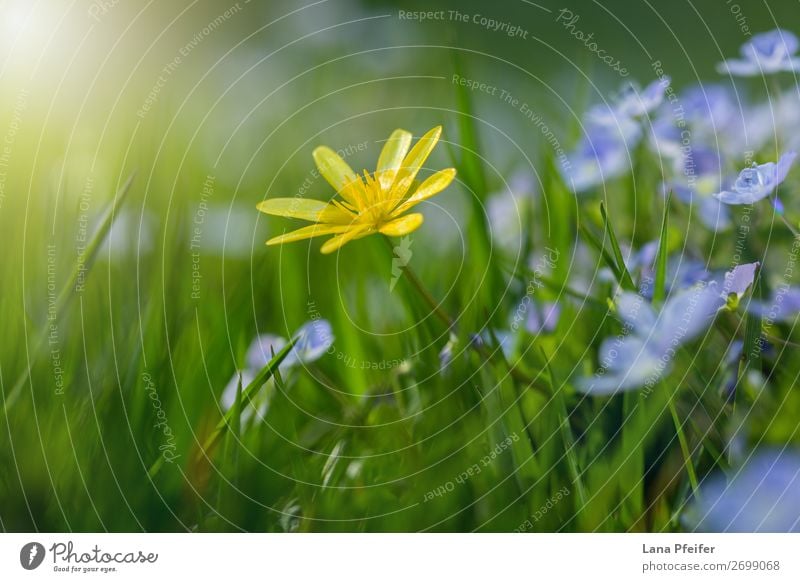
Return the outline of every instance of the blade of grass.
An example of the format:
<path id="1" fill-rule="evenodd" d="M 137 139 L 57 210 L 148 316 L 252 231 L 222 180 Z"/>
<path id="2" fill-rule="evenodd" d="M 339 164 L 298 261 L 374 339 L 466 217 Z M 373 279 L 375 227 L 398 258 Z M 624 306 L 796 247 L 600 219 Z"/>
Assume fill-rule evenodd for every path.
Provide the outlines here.
<path id="1" fill-rule="evenodd" d="M 82 263 L 76 261 L 70 276 L 57 295 L 54 310 L 55 314 L 62 314 L 74 296 L 77 282 L 82 272 L 84 278 L 88 277 L 97 255 L 110 230 L 117 212 L 126 199 L 137 172 L 133 172 L 114 196 L 114 200 L 105 213 L 97 230 L 87 246 Z M 28 366 L 16 382 L 6 398 L 4 406 L 4 413 L 8 412 L 18 398 L 30 375 L 32 366 L 37 362 L 42 353 L 42 348 L 46 344 L 49 325 L 40 329 L 38 335 L 34 341 Z"/>
<path id="2" fill-rule="evenodd" d="M 479 203 L 480 199 L 486 195 L 488 183 L 479 154 L 481 150 L 479 136 L 475 123 L 474 108 L 472 97 L 472 91 L 462 84 L 455 84 L 455 93 L 457 110 L 462 114 L 457 117 L 461 143 L 461 150 L 460 161 L 457 166 L 458 171 L 462 178 L 469 186 L 476 196 L 475 203 Z M 465 78 L 462 62 L 458 54 L 454 52 L 453 59 L 453 70 L 461 78 Z M 455 153 L 451 149 L 451 154 Z"/>
<path id="3" fill-rule="evenodd" d="M 575 512 L 579 515 L 586 503 L 586 495 L 579 463 L 575 452 L 576 446 L 569 420 L 564 390 L 560 389 L 561 385 L 556 377 L 545 351 L 540 347 L 540 351 L 549 375 L 557 413 L 559 417 L 559 422 L 561 437 L 570 477 L 576 490 L 579 501 L 579 506 Z"/>
<path id="4" fill-rule="evenodd" d="M 662 220 L 658 251 L 656 262 L 654 287 L 653 292 L 653 304 L 658 305 L 662 303 L 666 295 L 666 273 L 668 250 L 668 238 L 669 210 L 672 193 L 671 190 L 666 198 Z"/>
<path id="5" fill-rule="evenodd" d="M 618 282 L 622 282 L 622 275 L 620 272 L 616 262 L 612 256 L 604 246 L 599 238 L 587 227 L 583 223 L 579 227 L 579 232 L 587 243 L 596 250 L 606 264 L 607 267 L 611 269 Z"/>
<path id="6" fill-rule="evenodd" d="M 249 405 L 262 387 L 276 372 L 278 367 L 287 356 L 300 338 L 295 337 L 282 348 L 259 373 L 256 377 L 242 392 L 239 414 L 244 407 Z M 238 416 L 236 408 L 232 407 L 224 415 L 217 425 L 214 431 L 208 439 L 198 454 L 200 456 L 207 455 L 215 445 L 221 436 L 225 433 L 226 429 L 231 427 L 234 420 L 234 416 Z"/>
<path id="7" fill-rule="evenodd" d="M 678 438 L 685 466 L 694 496 L 699 499 L 700 497 L 699 488 L 699 484 L 689 449 L 687 440 L 683 430 L 683 426 L 678 416 L 677 410 L 675 406 L 674 398 L 669 398 L 668 403 L 670 412 Z"/>
<path id="8" fill-rule="evenodd" d="M 608 236 L 621 278 L 620 282 L 623 288 L 632 291 L 636 291 L 636 287 L 631 276 L 626 267 L 622 253 L 606 210 L 605 205 L 601 202 L 600 207 L 600 211 L 604 221 L 606 235 Z"/>
<path id="9" fill-rule="evenodd" d="M 746 316 L 744 340 L 743 345 L 743 355 L 738 372 L 737 387 L 744 385 L 744 380 L 747 373 L 751 370 L 760 370 L 761 366 L 761 349 L 762 319 L 760 314 L 750 310 Z M 760 265 L 756 271 L 755 278 L 751 295 L 753 299 L 761 300 L 763 295 L 763 289 Z M 734 395 L 733 404 L 735 410 L 736 400 Z"/>

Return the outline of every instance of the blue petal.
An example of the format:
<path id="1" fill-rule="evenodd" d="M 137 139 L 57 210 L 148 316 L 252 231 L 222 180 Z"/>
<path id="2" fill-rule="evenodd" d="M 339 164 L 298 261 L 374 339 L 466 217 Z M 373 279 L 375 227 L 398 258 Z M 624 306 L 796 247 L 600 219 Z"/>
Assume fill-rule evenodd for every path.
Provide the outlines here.
<path id="1" fill-rule="evenodd" d="M 757 270 L 761 263 L 757 262 L 737 266 L 729 272 L 725 274 L 724 280 L 722 286 L 722 291 L 723 297 L 732 294 L 739 296 L 743 295 L 749 287 L 753 284 Z"/>
<path id="2" fill-rule="evenodd" d="M 287 340 L 280 336 L 272 334 L 261 334 L 256 337 L 251 344 L 248 350 L 245 358 L 247 369 L 252 370 L 256 372 L 265 367 L 272 358 L 272 352 L 276 354 L 286 345 Z"/>
<path id="3" fill-rule="evenodd" d="M 294 356 L 292 363 L 305 364 L 311 363 L 317 360 L 328 351 L 333 344 L 334 338 L 330 323 L 324 319 L 318 319 L 313 321 L 309 321 L 300 328 L 295 335 L 299 339 L 292 351 L 285 361 Z"/>
<path id="4" fill-rule="evenodd" d="M 701 285 L 679 292 L 675 296 L 670 296 L 659 315 L 657 326 L 654 335 L 663 353 L 689 342 L 704 332 L 708 330 L 716 313 L 725 303 L 714 283 L 707 285 Z"/>
<path id="5" fill-rule="evenodd" d="M 707 479 L 702 485 L 700 495 L 689 512 L 686 520 L 694 529 L 716 532 L 800 532 L 800 454 L 796 451 L 768 450 L 754 454 L 742 467 L 732 471 L 730 477 L 720 473 Z"/>

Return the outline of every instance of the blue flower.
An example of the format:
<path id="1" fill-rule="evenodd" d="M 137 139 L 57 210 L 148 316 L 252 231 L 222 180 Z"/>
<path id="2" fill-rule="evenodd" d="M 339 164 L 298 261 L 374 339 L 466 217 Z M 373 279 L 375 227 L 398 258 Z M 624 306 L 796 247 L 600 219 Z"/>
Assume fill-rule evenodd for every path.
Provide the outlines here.
<path id="1" fill-rule="evenodd" d="M 717 311 L 723 304 L 719 291 L 713 285 L 698 287 L 678 293 L 666 302 L 660 314 L 643 297 L 635 293 L 624 292 L 618 296 L 615 302 L 618 317 L 625 323 L 624 332 L 616 337 L 606 339 L 600 347 L 598 358 L 602 368 L 594 377 L 581 379 L 578 384 L 579 390 L 596 395 L 605 395 L 646 386 L 653 387 L 671 368 L 671 363 L 678 347 L 692 340 L 709 327 Z"/>
<path id="2" fill-rule="evenodd" d="M 771 194 L 785 179 L 796 157 L 796 153 L 792 151 L 783 154 L 777 163 L 770 162 L 765 164 L 757 165 L 742 170 L 730 190 L 724 190 L 714 196 L 725 204 L 751 204 L 760 200 Z"/>
<path id="3" fill-rule="evenodd" d="M 692 125 L 693 130 L 708 129 L 712 134 L 718 134 L 721 130 L 725 130 L 738 118 L 739 107 L 736 96 L 729 87 L 717 84 L 697 84 L 686 89 L 681 96 L 681 103 L 686 120 Z"/>
<path id="4" fill-rule="evenodd" d="M 792 322 L 800 311 L 800 287 L 794 287 L 784 284 L 775 290 L 771 298 L 767 301 L 751 300 L 747 308 L 749 312 L 756 314 L 765 319 L 774 322 Z"/>
<path id="5" fill-rule="evenodd" d="M 695 530 L 715 532 L 750 533 L 754 532 L 793 533 L 800 532 L 800 452 L 788 450 L 768 450 L 755 453 L 738 469 L 729 471 L 730 475 L 716 474 L 706 479 L 701 485 L 700 494 L 684 518 L 686 525 Z"/>
<path id="6" fill-rule="evenodd" d="M 714 195 L 719 191 L 721 184 L 721 170 L 720 157 L 718 153 L 706 148 L 696 148 L 688 151 L 681 161 L 682 169 L 682 177 L 664 185 L 664 191 L 671 190 L 683 202 L 690 205 L 694 205 L 703 224 L 712 230 L 717 231 L 722 230 L 730 226 L 730 211 Z"/>
<path id="7" fill-rule="evenodd" d="M 298 341 L 277 368 L 283 379 L 295 368 L 314 362 L 327 352 L 333 344 L 334 339 L 329 321 L 322 319 L 306 322 L 294 335 Z M 220 400 L 223 410 L 229 410 L 234 404 L 240 376 L 243 389 L 254 380 L 256 376 L 269 362 L 288 342 L 284 337 L 273 334 L 261 334 L 256 337 L 248 348 L 245 358 L 245 369 L 236 372 L 226 386 Z M 268 401 L 266 391 L 262 390 L 246 409 L 242 411 L 241 420 L 246 423 L 253 417 L 254 411 L 261 419 L 266 412 Z M 267 384 L 273 383 L 271 378 Z"/>
<path id="8" fill-rule="evenodd" d="M 442 349 L 439 354 L 440 368 L 440 372 L 445 372 L 452 362 L 459 343 L 458 336 L 451 332 L 448 341 Z"/>
<path id="9" fill-rule="evenodd" d="M 554 331 L 558 323 L 561 312 L 561 306 L 555 302 L 545 301 L 541 302 L 532 300 L 525 325 L 525 329 L 530 333 L 536 335 L 542 333 L 550 333 Z"/>
<path id="10" fill-rule="evenodd" d="M 627 173 L 631 169 L 630 153 L 638 144 L 642 137 L 641 119 L 659 107 L 663 102 L 670 80 L 667 76 L 650 83 L 644 90 L 632 83 L 627 84 L 613 100 L 612 106 L 601 104 L 591 107 L 585 116 L 587 127 L 586 133 L 576 149 L 569 157 L 569 167 L 562 170 L 564 179 L 575 193 L 579 193 Z"/>
<path id="11" fill-rule="evenodd" d="M 757 35 L 743 45 L 740 51 L 744 59 L 731 59 L 718 64 L 718 71 L 723 74 L 727 73 L 736 76 L 752 76 L 790 71 L 800 71 L 800 60 L 795 55 L 799 47 L 798 39 L 793 33 L 778 29 Z"/>
<path id="12" fill-rule="evenodd" d="M 649 114 L 658 108 L 664 101 L 667 89 L 669 88 L 671 81 L 670 77 L 665 76 L 652 82 L 643 89 L 639 89 L 634 83 L 627 84 L 619 94 L 616 107 L 618 112 L 623 116 L 627 116 L 633 118 L 639 118 Z"/>
<path id="13" fill-rule="evenodd" d="M 321 319 L 306 322 L 295 334 L 297 342 L 292 350 L 282 364 L 285 364 L 287 359 L 290 365 L 302 365 L 313 362 L 317 360 L 328 351 L 333 344 L 334 339 L 331 326 L 327 320 Z"/>
<path id="14" fill-rule="evenodd" d="M 734 295 L 739 299 L 753 283 L 760 264 L 759 262 L 737 265 L 734 269 L 725 274 L 721 284 L 721 295 L 725 298 L 730 295 Z"/>
<path id="15" fill-rule="evenodd" d="M 599 126 L 591 127 L 588 133 L 581 141 L 577 149 L 569 157 L 569 166 L 563 168 L 563 177 L 573 192 L 580 193 L 599 185 L 606 181 L 626 174 L 631 168 L 629 149 L 635 147 L 636 143 L 629 143 L 611 129 Z"/>
<path id="16" fill-rule="evenodd" d="M 585 115 L 585 120 L 588 125 L 616 129 L 626 142 L 637 142 L 641 135 L 641 119 L 657 109 L 664 101 L 666 91 L 670 84 L 670 79 L 666 77 L 652 82 L 642 90 L 636 83 L 627 83 L 612 100 L 612 104 L 599 104 L 591 107 Z"/>
<path id="17" fill-rule="evenodd" d="M 523 218 L 527 216 L 530 210 L 537 191 L 536 183 L 529 172 L 517 172 L 509 179 L 508 188 L 490 195 L 486 204 L 486 216 L 492 239 L 502 250 L 510 254 L 519 254 L 523 247 L 524 237 Z"/>
<path id="18" fill-rule="evenodd" d="M 671 369 L 672 362 L 679 347 L 693 340 L 709 328 L 718 310 L 724 306 L 728 295 L 732 293 L 740 295 L 752 284 L 758 263 L 739 266 L 726 274 L 721 281 L 716 280 L 671 294 L 658 314 L 639 293 L 622 292 L 615 301 L 616 314 L 624 324 L 623 333 L 616 337 L 606 339 L 601 345 L 598 356 L 602 368 L 594 377 L 579 379 L 577 386 L 579 390 L 596 395 L 606 395 L 645 386 L 650 389 L 663 378 Z"/>

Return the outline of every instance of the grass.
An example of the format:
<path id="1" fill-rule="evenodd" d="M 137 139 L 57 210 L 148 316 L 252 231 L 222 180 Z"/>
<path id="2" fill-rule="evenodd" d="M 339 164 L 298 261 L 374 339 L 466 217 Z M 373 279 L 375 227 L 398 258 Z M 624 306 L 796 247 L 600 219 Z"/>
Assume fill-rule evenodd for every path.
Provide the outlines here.
<path id="1" fill-rule="evenodd" d="M 431 165 L 457 164 L 462 181 L 442 195 L 466 220 L 448 227 L 464 236 L 453 246 L 444 246 L 442 226 L 432 220 L 414 235 L 412 272 L 390 293 L 391 255 L 377 236 L 351 244 L 337 257 L 320 256 L 317 243 L 266 249 L 262 239 L 288 225 L 278 220 L 253 227 L 252 252 L 241 256 L 204 250 L 197 262 L 189 243 L 207 170 L 199 156 L 185 161 L 169 150 L 147 167 L 123 157 L 113 163 L 113 175 L 139 174 L 116 195 L 111 183 L 93 193 L 90 216 L 130 214 L 134 227 L 118 238 L 109 221 L 91 219 L 88 251 L 75 251 L 83 218 L 77 184 L 64 184 L 58 204 L 42 194 L 29 202 L 9 201 L 0 218 L 6 240 L 16 248 L 0 264 L 4 290 L 0 302 L 5 341 L 0 354 L 0 382 L 4 411 L 0 426 L 0 527 L 7 531 L 242 531 L 514 531 L 530 519 L 536 531 L 680 531 L 682 512 L 706 474 L 725 466 L 732 422 L 747 417 L 745 440 L 751 444 L 795 439 L 798 361 L 787 352 L 748 358 L 744 366 L 770 377 L 770 391 L 759 392 L 745 372 L 738 374 L 736 394 L 728 396 L 719 367 L 731 338 L 740 337 L 753 347 L 762 323 L 749 317 L 744 326 L 718 324 L 685 355 L 649 398 L 637 392 L 609 397 L 588 397 L 575 390 L 575 379 L 596 369 L 599 342 L 622 330 L 606 305 L 617 287 L 636 288 L 621 243 L 642 236 L 629 213 L 598 204 L 597 194 L 576 200 L 561 182 L 553 159 L 543 152 L 534 157 L 546 187 L 522 242 L 535 253 L 555 248 L 563 259 L 545 279 L 541 298 L 562 300 L 564 309 L 555 331 L 534 336 L 520 330 L 514 351 L 503 355 L 497 334 L 487 333 L 479 349 L 469 348 L 474 334 L 505 329 L 534 274 L 521 256 L 505 256 L 493 243 L 480 209 L 491 192 L 502 187 L 503 177 L 490 173 L 468 94 L 454 94 L 454 113 L 444 122 L 452 152 L 438 151 Z M 287 336 L 316 314 L 331 321 L 336 340 L 330 353 L 308 367 L 273 379 L 265 422 L 244 425 L 237 414 L 275 368 L 271 365 L 249 386 L 240 379 L 236 405 L 227 413 L 218 405 L 223 389 L 244 365 L 247 348 L 257 332 Z M 610 268 L 617 281 L 577 289 L 569 278 L 575 241 L 588 248 L 596 268 Z M 669 228 L 687 230 L 687 218 L 666 203 L 660 231 L 656 302 L 664 299 Z M 252 210 L 263 195 L 261 188 L 217 185 L 215 207 L 225 215 L 235 203 Z M 693 245 L 713 267 L 725 268 L 731 244 L 692 229 Z M 310 156 L 300 156 L 279 176 L 276 188 L 292 192 L 311 167 Z M 614 184 L 658 215 L 655 178 L 637 180 L 635 193 L 626 190 L 625 178 Z M 785 250 L 792 237 L 760 220 L 749 236 Z M 349 132 L 373 144 L 387 132 L 365 121 Z M 451 364 L 442 373 L 438 356 L 454 332 L 458 339 Z M 414 114 L 413 132 L 439 123 L 437 111 Z M 266 163 L 249 182 L 269 184 L 274 168 Z M 770 331 L 786 341 L 799 341 L 793 328 L 778 325 Z M 39 169 L 30 161 L 36 193 L 47 189 Z M 147 214 L 158 217 L 149 234 L 138 231 Z M 74 288 L 79 263 L 85 286 Z M 372 161 L 375 146 L 358 163 Z"/>

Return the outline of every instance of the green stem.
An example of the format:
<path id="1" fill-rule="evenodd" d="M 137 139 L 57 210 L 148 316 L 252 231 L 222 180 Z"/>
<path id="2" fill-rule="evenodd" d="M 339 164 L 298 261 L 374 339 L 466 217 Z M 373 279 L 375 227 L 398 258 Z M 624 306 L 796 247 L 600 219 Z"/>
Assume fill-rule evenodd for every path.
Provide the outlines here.
<path id="1" fill-rule="evenodd" d="M 699 499 L 699 484 L 695 470 L 693 465 L 686 438 L 679 418 L 677 412 L 673 398 L 669 398 L 668 405 L 673 420 L 684 460 L 684 464 L 687 471 L 694 496 Z"/>
<path id="2" fill-rule="evenodd" d="M 449 328 L 454 327 L 455 323 L 453 319 L 442 309 L 440 305 L 427 290 L 424 285 L 409 265 L 405 265 L 403 269 L 408 279 L 417 292 L 431 309 L 434 314 Z M 394 248 L 390 240 L 386 236 L 384 239 L 394 254 Z"/>
<path id="3" fill-rule="evenodd" d="M 439 304 L 428 291 L 422 282 L 417 276 L 410 265 L 404 265 L 403 270 L 412 286 L 431 309 L 436 316 L 450 329 L 455 328 L 455 321 L 443 310 Z M 529 376 L 502 358 L 506 363 L 512 378 L 533 388 L 545 395 L 549 395 L 549 386 L 538 378 L 534 378 Z M 486 346 L 479 342 L 470 342 L 470 346 L 480 355 L 489 362 L 492 358 L 493 354 L 488 350 Z M 390 249 L 394 252 L 394 248 L 388 237 L 383 237 Z"/>
<path id="4" fill-rule="evenodd" d="M 787 220 L 783 214 L 777 213 L 784 224 L 796 239 L 800 237 L 800 232 Z"/>

